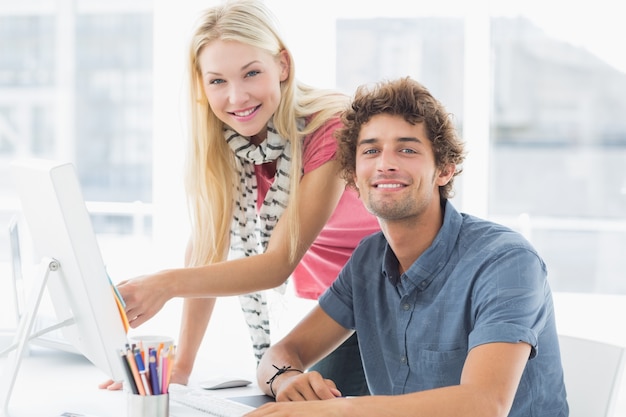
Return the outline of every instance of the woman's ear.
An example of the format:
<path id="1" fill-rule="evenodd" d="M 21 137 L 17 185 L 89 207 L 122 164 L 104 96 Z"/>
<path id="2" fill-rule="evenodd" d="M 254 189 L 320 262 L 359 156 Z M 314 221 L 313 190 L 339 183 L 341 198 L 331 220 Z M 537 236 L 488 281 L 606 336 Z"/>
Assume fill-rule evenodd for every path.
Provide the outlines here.
<path id="1" fill-rule="evenodd" d="M 288 79 L 289 76 L 291 63 L 289 53 L 284 49 L 280 51 L 278 58 L 280 69 L 280 81 L 282 82 Z"/>

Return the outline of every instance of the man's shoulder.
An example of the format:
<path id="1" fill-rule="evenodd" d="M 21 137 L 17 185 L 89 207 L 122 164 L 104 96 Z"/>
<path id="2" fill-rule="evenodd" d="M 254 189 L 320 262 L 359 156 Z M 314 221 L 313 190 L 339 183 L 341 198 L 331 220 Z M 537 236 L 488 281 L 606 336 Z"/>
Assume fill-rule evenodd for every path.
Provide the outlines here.
<path id="1" fill-rule="evenodd" d="M 354 255 L 361 256 L 365 255 L 373 250 L 377 251 L 384 249 L 387 244 L 387 241 L 381 230 L 366 236 L 361 240 L 357 246 L 354 251 Z"/>
<path id="2" fill-rule="evenodd" d="M 499 223 L 471 216 L 464 215 L 463 223 L 458 238 L 456 248 L 465 262 L 475 263 L 486 265 L 496 262 L 505 261 L 507 265 L 517 268 L 521 265 L 529 266 L 534 265 L 546 275 L 546 266 L 542 257 L 530 241 L 525 238 L 520 232 Z"/>
<path id="3" fill-rule="evenodd" d="M 462 224 L 460 232 L 460 240 L 470 242 L 474 248 L 487 247 L 494 249 L 498 248 L 502 249 L 511 248 L 516 248 L 527 249 L 535 252 L 535 250 L 529 241 L 519 232 L 507 226 L 497 222 L 480 218 L 466 213 L 462 213 Z"/>

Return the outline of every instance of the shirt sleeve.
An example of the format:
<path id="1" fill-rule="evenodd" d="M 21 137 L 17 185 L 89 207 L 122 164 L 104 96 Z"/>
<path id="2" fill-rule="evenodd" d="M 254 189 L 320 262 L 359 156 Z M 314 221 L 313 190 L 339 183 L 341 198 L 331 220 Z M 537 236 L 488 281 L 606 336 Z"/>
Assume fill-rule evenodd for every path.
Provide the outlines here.
<path id="1" fill-rule="evenodd" d="M 339 274 L 337 278 L 327 290 L 319 297 L 318 302 L 321 308 L 332 318 L 343 327 L 349 329 L 355 329 L 355 323 L 353 309 L 351 262 L 353 258 L 350 258 Z"/>
<path id="2" fill-rule="evenodd" d="M 372 312 L 377 310 L 372 305 L 381 306 L 380 310 L 387 310 L 388 306 L 384 288 L 388 285 L 388 280 L 383 276 L 382 267 L 382 258 L 387 252 L 387 242 L 382 233 L 378 232 L 364 238 L 354 250 L 351 256 L 329 288 L 319 297 L 319 305 L 325 312 L 346 329 L 356 329 L 358 320 L 365 324 L 359 325 L 377 329 L 379 316 L 371 316 Z"/>
<path id="3" fill-rule="evenodd" d="M 545 265 L 535 252 L 522 248 L 508 250 L 486 264 L 480 278 L 476 281 L 473 293 L 474 299 L 472 315 L 475 320 L 474 328 L 469 336 L 469 348 L 482 344 L 495 342 L 526 343 L 532 346 L 530 358 L 536 357 L 539 335 L 549 319 L 552 302 L 546 276 Z"/>

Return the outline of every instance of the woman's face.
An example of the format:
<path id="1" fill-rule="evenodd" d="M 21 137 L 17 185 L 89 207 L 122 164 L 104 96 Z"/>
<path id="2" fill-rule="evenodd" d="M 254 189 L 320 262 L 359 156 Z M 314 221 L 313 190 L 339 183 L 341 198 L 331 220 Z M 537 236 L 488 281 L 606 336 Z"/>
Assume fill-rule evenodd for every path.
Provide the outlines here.
<path id="1" fill-rule="evenodd" d="M 289 74 L 289 59 L 286 51 L 282 51 L 277 58 L 261 49 L 238 42 L 217 40 L 203 47 L 198 56 L 205 92 L 211 109 L 219 119 L 242 135 L 250 137 L 256 136 L 265 137 L 267 123 L 278 107 L 281 97 L 280 82 L 286 80 Z"/>

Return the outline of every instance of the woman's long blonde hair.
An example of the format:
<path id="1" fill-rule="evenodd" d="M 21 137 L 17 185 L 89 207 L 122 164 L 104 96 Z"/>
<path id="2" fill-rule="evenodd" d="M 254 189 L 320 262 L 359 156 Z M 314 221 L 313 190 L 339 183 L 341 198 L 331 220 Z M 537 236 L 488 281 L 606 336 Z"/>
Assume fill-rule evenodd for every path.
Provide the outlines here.
<path id="1" fill-rule="evenodd" d="M 296 201 L 302 169 L 302 138 L 314 131 L 330 118 L 345 109 L 348 97 L 331 91 L 314 89 L 296 81 L 293 58 L 279 35 L 275 18 L 260 0 L 235 0 L 206 10 L 201 16 L 191 39 L 189 53 L 190 109 L 190 133 L 185 178 L 185 183 L 191 219 L 192 245 L 188 266 L 195 266 L 218 262 L 226 259 L 228 253 L 234 203 L 239 197 L 233 194 L 239 178 L 233 153 L 225 141 L 223 133 L 224 123 L 216 117 L 209 105 L 204 89 L 198 57 L 203 47 L 216 40 L 236 41 L 262 49 L 276 57 L 284 49 L 289 55 L 290 69 L 288 78 L 281 83 L 281 100 L 273 118 L 273 122 L 280 135 L 290 142 L 293 157 L 291 168 L 290 202 Z M 286 210 L 289 214 L 290 250 L 290 260 L 294 261 L 298 250 L 299 230 L 296 204 L 289 204 Z M 305 128 L 298 132 L 296 119 L 312 116 Z"/>

